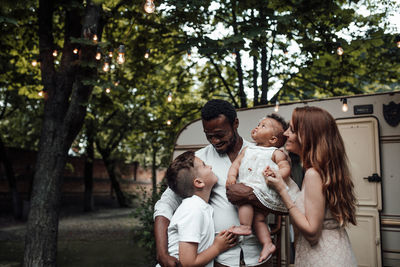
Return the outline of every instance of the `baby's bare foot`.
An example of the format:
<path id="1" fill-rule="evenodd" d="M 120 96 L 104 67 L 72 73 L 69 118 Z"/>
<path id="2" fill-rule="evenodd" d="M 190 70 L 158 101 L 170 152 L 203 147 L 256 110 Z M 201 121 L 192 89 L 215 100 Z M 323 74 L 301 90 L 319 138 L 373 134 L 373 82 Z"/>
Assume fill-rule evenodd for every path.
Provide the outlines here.
<path id="1" fill-rule="evenodd" d="M 229 229 L 229 231 L 233 233 L 233 234 L 240 235 L 251 235 L 252 233 L 251 227 L 249 226 L 241 225 L 239 226 L 234 226 Z"/>
<path id="2" fill-rule="evenodd" d="M 271 254 L 275 252 L 276 248 L 274 244 L 271 242 L 272 243 L 267 243 L 263 245 L 263 248 L 260 254 L 259 262 L 262 262 L 270 257 Z"/>

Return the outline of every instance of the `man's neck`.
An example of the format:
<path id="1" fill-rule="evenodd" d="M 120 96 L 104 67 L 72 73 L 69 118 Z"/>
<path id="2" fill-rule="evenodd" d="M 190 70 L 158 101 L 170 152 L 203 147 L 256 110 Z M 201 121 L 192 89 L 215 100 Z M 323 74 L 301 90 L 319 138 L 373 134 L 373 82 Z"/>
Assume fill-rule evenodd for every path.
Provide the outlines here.
<path id="1" fill-rule="evenodd" d="M 236 142 L 232 150 L 228 152 L 227 153 L 228 157 L 229 157 L 231 162 L 233 162 L 236 158 L 240 151 L 243 145 L 243 141 L 242 137 L 238 136 L 237 137 Z"/>

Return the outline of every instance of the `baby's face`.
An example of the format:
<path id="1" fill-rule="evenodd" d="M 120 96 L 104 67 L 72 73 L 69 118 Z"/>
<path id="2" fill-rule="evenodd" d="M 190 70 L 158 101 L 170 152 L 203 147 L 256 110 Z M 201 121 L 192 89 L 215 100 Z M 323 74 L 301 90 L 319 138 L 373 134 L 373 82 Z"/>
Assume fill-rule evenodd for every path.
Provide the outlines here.
<path id="1" fill-rule="evenodd" d="M 283 132 L 283 129 L 281 125 L 275 120 L 271 118 L 265 118 L 259 122 L 258 126 L 252 130 L 251 135 L 252 138 L 256 143 L 258 145 L 270 147 L 268 146 L 274 146 L 274 140 L 276 139 L 276 135 L 280 132 L 279 131 Z"/>

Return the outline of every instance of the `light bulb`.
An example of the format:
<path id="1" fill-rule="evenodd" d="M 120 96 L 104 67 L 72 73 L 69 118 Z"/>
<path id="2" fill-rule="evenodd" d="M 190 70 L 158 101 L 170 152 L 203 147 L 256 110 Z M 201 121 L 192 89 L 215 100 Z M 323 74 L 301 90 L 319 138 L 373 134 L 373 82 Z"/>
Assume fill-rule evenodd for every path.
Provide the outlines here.
<path id="1" fill-rule="evenodd" d="M 400 41 L 397 41 L 397 48 L 400 48 Z"/>
<path id="2" fill-rule="evenodd" d="M 342 98 L 341 101 L 343 102 L 342 106 L 342 110 L 343 112 L 347 112 L 348 110 L 347 98 Z"/>
<path id="3" fill-rule="evenodd" d="M 41 98 L 44 94 L 43 91 L 39 91 L 41 92 L 38 92 L 38 94 Z"/>
<path id="4" fill-rule="evenodd" d="M 274 106 L 274 111 L 277 112 L 279 111 L 279 101 L 276 101 L 275 108 Z"/>
<path id="5" fill-rule="evenodd" d="M 168 102 L 172 102 L 172 95 L 173 94 L 169 93 L 167 99 Z"/>
<path id="6" fill-rule="evenodd" d="M 149 13 L 150 14 L 154 12 L 155 10 L 155 5 L 153 1 L 154 0 L 146 0 L 145 5 L 144 3 L 144 8 L 145 12 Z"/>
<path id="7" fill-rule="evenodd" d="M 340 46 L 337 48 L 337 54 L 340 56 L 342 56 L 344 52 L 343 48 Z"/>
<path id="8" fill-rule="evenodd" d="M 113 49 L 110 49 L 108 53 L 108 55 L 111 59 L 113 56 Z"/>
<path id="9" fill-rule="evenodd" d="M 119 81 L 117 81 L 113 84 L 116 86 L 120 85 L 119 84 Z"/>
<path id="10" fill-rule="evenodd" d="M 57 57 L 58 53 L 57 49 L 56 51 L 55 49 L 52 54 L 54 57 Z"/>
<path id="11" fill-rule="evenodd" d="M 167 120 L 167 124 L 168 126 L 171 125 L 172 121 L 171 120 Z"/>
<path id="12" fill-rule="evenodd" d="M 237 55 L 235 47 L 232 52 L 233 59 L 234 57 L 235 59 Z"/>
<path id="13" fill-rule="evenodd" d="M 104 62 L 103 69 L 103 71 L 108 72 L 110 68 L 110 66 L 108 62 Z"/>
<path id="14" fill-rule="evenodd" d="M 110 88 L 106 88 L 105 91 L 107 94 L 111 92 L 111 89 Z"/>
<path id="15" fill-rule="evenodd" d="M 96 42 L 98 41 L 98 38 L 96 34 L 94 34 L 93 37 L 93 41 Z"/>
<path id="16" fill-rule="evenodd" d="M 150 49 L 147 49 L 145 55 L 144 53 L 144 58 L 148 59 L 150 54 Z"/>
<path id="17" fill-rule="evenodd" d="M 78 49 L 76 47 L 73 51 L 74 54 L 77 54 L 78 53 Z"/>
<path id="18" fill-rule="evenodd" d="M 100 60 L 101 58 L 101 48 L 99 47 L 97 48 L 96 57 L 95 55 L 96 60 Z"/>
<path id="19" fill-rule="evenodd" d="M 124 45 L 120 45 L 119 49 L 118 56 L 117 60 L 118 64 L 123 64 L 125 61 L 125 49 Z"/>
<path id="20" fill-rule="evenodd" d="M 191 57 L 191 51 L 192 50 L 188 49 L 187 53 L 187 57 L 190 61 Z"/>
<path id="21" fill-rule="evenodd" d="M 33 59 L 31 63 L 33 67 L 36 67 L 38 65 L 38 61 L 35 59 Z"/>

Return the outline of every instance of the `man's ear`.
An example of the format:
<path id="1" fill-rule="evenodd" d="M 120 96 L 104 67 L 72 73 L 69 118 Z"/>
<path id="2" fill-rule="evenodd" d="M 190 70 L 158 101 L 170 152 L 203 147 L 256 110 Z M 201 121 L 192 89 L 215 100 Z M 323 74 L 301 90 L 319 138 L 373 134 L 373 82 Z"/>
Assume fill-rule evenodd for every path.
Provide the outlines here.
<path id="1" fill-rule="evenodd" d="M 193 184 L 195 188 L 199 188 L 200 189 L 204 187 L 205 185 L 202 179 L 198 177 L 196 177 L 195 179 L 194 177 Z"/>
<path id="2" fill-rule="evenodd" d="M 236 117 L 233 123 L 233 129 L 238 129 L 239 123 L 239 121 L 237 117 Z"/>

